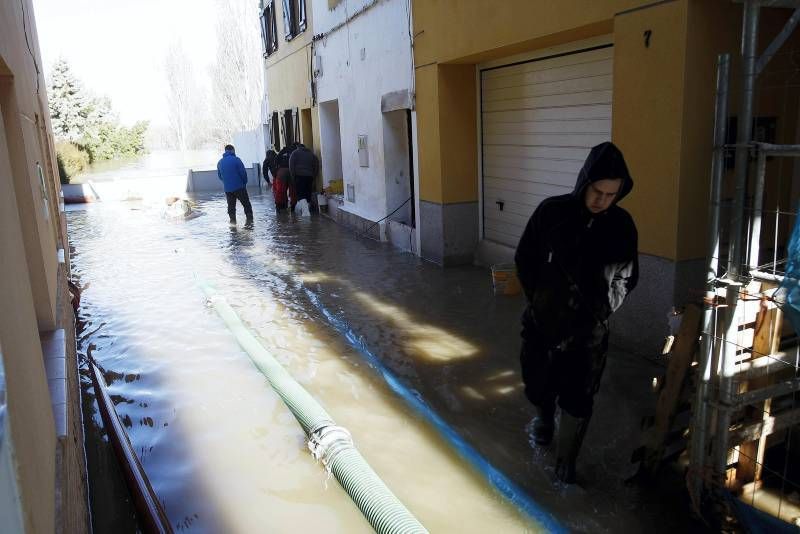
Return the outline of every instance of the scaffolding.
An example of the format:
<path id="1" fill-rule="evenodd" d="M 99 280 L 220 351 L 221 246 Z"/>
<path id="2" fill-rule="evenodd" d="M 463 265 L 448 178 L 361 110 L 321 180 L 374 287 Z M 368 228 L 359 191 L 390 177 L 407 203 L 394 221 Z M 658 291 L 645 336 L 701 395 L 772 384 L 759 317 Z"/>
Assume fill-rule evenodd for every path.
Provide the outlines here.
<path id="1" fill-rule="evenodd" d="M 792 447 L 793 427 L 800 423 L 800 405 L 796 396 L 800 388 L 800 347 L 797 334 L 785 322 L 776 290 L 785 280 L 788 256 L 786 235 L 797 219 L 797 192 L 786 192 L 779 182 L 769 206 L 766 201 L 769 160 L 800 158 L 800 145 L 769 143 L 755 135 L 754 105 L 757 79 L 800 23 L 800 0 L 743 0 L 740 97 L 735 142 L 728 142 L 729 115 L 728 110 L 731 62 L 729 53 L 718 56 L 713 158 L 711 176 L 706 283 L 700 327 L 700 344 L 695 368 L 695 385 L 690 432 L 688 485 L 694 508 L 702 513 L 708 503 L 728 502 L 733 495 L 786 521 L 795 522 L 800 515 L 800 485 L 791 472 Z M 785 25 L 760 56 L 756 50 L 761 10 L 769 7 L 795 8 Z M 780 470 L 765 462 L 770 448 L 781 446 L 785 459 Z M 728 202 L 723 200 L 725 170 L 733 163 L 735 172 Z M 764 480 L 780 488 L 776 493 L 765 492 Z M 764 502 L 769 494 L 775 503 L 767 506 Z M 790 206 L 781 203 L 788 195 Z"/>

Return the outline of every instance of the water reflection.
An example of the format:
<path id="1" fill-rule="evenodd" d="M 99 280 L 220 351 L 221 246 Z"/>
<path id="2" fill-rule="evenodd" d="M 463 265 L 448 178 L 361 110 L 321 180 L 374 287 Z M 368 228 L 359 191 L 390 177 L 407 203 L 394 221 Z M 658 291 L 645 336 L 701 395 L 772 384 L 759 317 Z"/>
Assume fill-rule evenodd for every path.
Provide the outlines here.
<path id="1" fill-rule="evenodd" d="M 72 179 L 72 183 L 84 183 L 90 181 L 103 181 L 136 178 L 145 178 L 176 175 L 185 175 L 189 167 L 197 170 L 214 169 L 220 156 L 218 150 L 189 150 L 185 151 L 171 150 L 156 150 L 139 157 L 103 161 L 92 164 L 84 173 Z"/>
<path id="2" fill-rule="evenodd" d="M 177 226 L 162 220 L 155 209 L 128 210 L 116 205 L 100 205 L 69 213 L 76 275 L 92 286 L 84 292 L 82 313 L 88 325 L 79 342 L 82 353 L 90 352 L 105 370 L 120 415 L 174 527 L 197 532 L 307 531 L 362 532 L 372 531 L 350 499 L 308 455 L 300 427 L 206 304 L 194 281 L 194 273 L 213 281 L 246 323 L 289 370 L 355 437 L 357 445 L 391 488 L 433 532 L 458 528 L 466 532 L 482 532 L 498 526 L 519 532 L 527 523 L 516 511 L 502 503 L 487 484 L 470 470 L 425 426 L 387 391 L 382 382 L 302 298 L 301 284 L 292 275 L 320 251 L 305 249 L 287 237 L 298 230 L 311 231 L 318 221 L 265 218 L 266 202 L 254 202 L 258 218 L 254 229 L 229 228 L 223 212 L 211 201 L 202 206 L 209 215 Z M 442 509 L 435 497 L 458 487 L 459 500 Z"/>
<path id="3" fill-rule="evenodd" d="M 471 267 L 441 270 L 378 243 L 359 238 L 321 217 L 301 218 L 273 212 L 271 198 L 253 195 L 254 229 L 229 228 L 222 195 L 197 199 L 206 216 L 179 224 L 165 222 L 154 208 L 95 205 L 69 215 L 76 274 L 93 285 L 84 293 L 86 327 L 80 341 L 109 372 L 118 373 L 112 393 L 135 402 L 117 405 L 122 417 L 128 417 L 132 442 L 146 454 L 145 466 L 175 525 L 197 532 L 297 531 L 314 528 L 336 532 L 369 531 L 367 524 L 339 488 L 311 461 L 295 421 L 218 320 L 194 282 L 194 272 L 213 283 L 273 355 L 355 436 L 356 444 L 388 485 L 431 531 L 523 531 L 536 527 L 506 504 L 449 446 L 388 390 L 383 378 L 359 352 L 365 347 L 485 457 L 537 499 L 566 519 L 572 530 L 595 532 L 661 530 L 671 514 L 648 509 L 631 506 L 617 480 L 629 461 L 623 444 L 602 434 L 602 424 L 589 429 L 586 456 L 589 490 L 576 496 L 551 483 L 551 450 L 531 449 L 525 429 L 533 411 L 523 397 L 517 369 L 519 299 L 496 299 L 485 272 Z M 618 389 L 607 382 L 597 410 L 638 425 L 642 406 L 625 401 L 638 379 L 629 364 L 611 361 L 608 374 L 617 377 Z M 347 332 L 335 330 L 334 321 L 344 321 Z"/>

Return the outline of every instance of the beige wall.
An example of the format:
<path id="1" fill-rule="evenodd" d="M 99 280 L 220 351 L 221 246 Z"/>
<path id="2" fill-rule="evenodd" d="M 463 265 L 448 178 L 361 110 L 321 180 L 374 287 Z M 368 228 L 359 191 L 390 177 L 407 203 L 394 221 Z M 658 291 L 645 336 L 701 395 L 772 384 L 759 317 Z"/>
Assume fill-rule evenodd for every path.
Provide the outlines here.
<path id="1" fill-rule="evenodd" d="M 311 2 L 307 2 L 307 29 L 287 43 L 284 37 L 283 30 L 283 2 L 275 1 L 278 33 L 278 50 L 265 59 L 267 92 L 267 96 L 270 114 L 274 111 L 280 112 L 287 109 L 310 110 L 311 124 L 303 124 L 302 112 L 299 119 L 301 142 L 311 147 L 318 158 L 321 157 L 319 135 L 319 117 L 318 106 L 314 105 L 309 91 L 311 60 L 311 45 L 313 34 L 313 26 Z M 324 183 L 318 177 L 317 184 Z"/>
<path id="2" fill-rule="evenodd" d="M 310 47 L 305 47 L 286 57 L 273 61 L 267 60 L 267 94 L 271 111 L 295 108 L 308 108 L 312 105 L 308 89 L 310 57 Z"/>
<path id="3" fill-rule="evenodd" d="M 8 141 L 10 162 L 20 218 L 25 239 L 26 254 L 34 295 L 36 312 L 40 329 L 52 329 L 55 325 L 55 276 L 57 268 L 56 253 L 56 235 L 51 224 L 53 220 L 52 213 L 43 201 L 43 196 L 48 194 L 47 184 L 49 180 L 45 179 L 44 190 L 37 171 L 37 162 L 46 169 L 46 161 L 40 143 L 37 124 L 41 124 L 41 106 L 35 94 L 28 95 L 15 68 L 9 64 L 14 76 L 0 76 L 0 102 Z"/>
<path id="4" fill-rule="evenodd" d="M 36 70 L 42 70 L 31 0 L 23 0 L 26 16 L 24 26 L 21 2 L 3 2 L 0 6 L 0 100 L 0 260 L 0 338 L 6 375 L 8 419 L 14 454 L 13 462 L 18 482 L 26 532 L 52 533 L 55 528 L 55 439 L 54 424 L 38 332 L 54 328 L 56 321 L 56 297 L 58 274 L 57 245 L 63 241 L 63 221 L 58 205 L 59 187 L 55 170 L 46 101 L 45 80 Z M 27 48 L 23 26 L 27 28 L 32 53 Z M 42 184 L 37 171 L 38 162 L 45 176 Z"/>
<path id="5" fill-rule="evenodd" d="M 283 20 L 283 1 L 275 1 L 278 36 L 278 50 L 266 59 L 267 92 L 270 110 L 281 110 L 293 108 L 309 108 L 312 104 L 308 85 L 310 78 L 311 44 L 313 33 L 312 11 L 310 2 L 307 2 L 307 25 L 306 30 L 288 42 L 284 39 Z"/>

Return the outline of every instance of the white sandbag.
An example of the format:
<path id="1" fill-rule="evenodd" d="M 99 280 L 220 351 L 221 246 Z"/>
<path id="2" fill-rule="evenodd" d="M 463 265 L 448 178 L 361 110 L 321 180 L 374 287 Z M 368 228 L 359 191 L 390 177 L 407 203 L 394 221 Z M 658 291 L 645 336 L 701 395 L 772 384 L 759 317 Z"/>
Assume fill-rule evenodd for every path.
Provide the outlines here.
<path id="1" fill-rule="evenodd" d="M 295 209 L 295 213 L 304 216 L 310 216 L 310 208 L 306 199 L 300 199 L 296 205 Z"/>

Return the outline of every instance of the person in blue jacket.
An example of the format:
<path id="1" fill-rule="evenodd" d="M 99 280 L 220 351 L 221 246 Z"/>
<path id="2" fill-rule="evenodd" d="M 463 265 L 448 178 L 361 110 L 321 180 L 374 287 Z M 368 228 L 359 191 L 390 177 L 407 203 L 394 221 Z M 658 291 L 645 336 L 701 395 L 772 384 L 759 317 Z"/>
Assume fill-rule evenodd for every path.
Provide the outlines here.
<path id="1" fill-rule="evenodd" d="M 236 156 L 234 146 L 229 144 L 225 146 L 223 155 L 217 165 L 218 177 L 222 181 L 227 200 L 227 209 L 231 225 L 236 225 L 236 204 L 237 198 L 241 203 L 245 212 L 247 225 L 252 225 L 253 221 L 253 213 L 252 208 L 246 188 L 248 180 L 246 171 L 243 162 Z"/>

